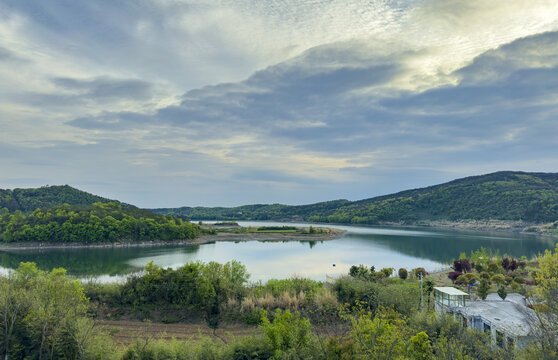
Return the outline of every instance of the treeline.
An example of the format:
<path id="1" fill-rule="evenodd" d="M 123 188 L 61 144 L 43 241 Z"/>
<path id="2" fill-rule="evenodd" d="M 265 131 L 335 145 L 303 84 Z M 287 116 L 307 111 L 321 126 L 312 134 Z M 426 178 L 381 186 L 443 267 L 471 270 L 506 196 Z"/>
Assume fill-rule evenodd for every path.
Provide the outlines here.
<path id="1" fill-rule="evenodd" d="M 13 212 L 17 210 L 21 211 L 25 213 L 31 212 L 38 208 L 44 209 L 59 206 L 64 204 L 77 205 L 90 205 L 97 202 L 118 202 L 98 196 L 65 185 L 63 186 L 47 186 L 39 188 L 22 189 L 18 188 L 11 190 L 0 189 L 0 213 L 3 208 L 5 212 Z"/>
<path id="2" fill-rule="evenodd" d="M 193 239 L 200 234 L 200 228 L 196 225 L 171 216 L 162 216 L 148 211 L 122 205 L 118 203 L 95 203 L 89 206 L 76 206 L 66 205 L 45 209 L 38 209 L 27 215 L 19 211 L 0 215 L 0 240 L 4 242 L 19 242 L 96 243 L 120 241 L 137 241 Z"/>
<path id="3" fill-rule="evenodd" d="M 290 206 L 277 204 L 269 205 L 251 205 L 232 208 L 218 208 L 188 207 L 172 209 L 154 209 L 158 213 L 184 216 L 194 220 L 207 219 L 232 220 L 300 220 L 319 222 L 357 224 L 378 224 L 384 222 L 394 222 L 417 223 L 430 220 L 487 220 L 491 219 L 536 222 L 552 222 L 558 220 L 558 174 L 549 173 L 498 172 L 491 174 L 464 178 L 443 184 L 357 201 L 340 200 L 300 206 Z"/>

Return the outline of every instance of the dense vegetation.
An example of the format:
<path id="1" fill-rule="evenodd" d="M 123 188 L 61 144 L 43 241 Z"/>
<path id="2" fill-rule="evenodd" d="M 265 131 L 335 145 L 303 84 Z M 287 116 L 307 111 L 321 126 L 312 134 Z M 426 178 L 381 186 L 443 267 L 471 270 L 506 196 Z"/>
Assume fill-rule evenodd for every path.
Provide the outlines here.
<path id="1" fill-rule="evenodd" d="M 306 279 L 271 280 L 266 284 L 249 284 L 247 271 L 241 263 L 189 263 L 175 270 L 161 268 L 149 263 L 143 275 L 129 278 L 125 284 L 82 284 L 66 277 L 63 269 L 40 271 L 31 263 L 21 263 L 18 269 L 5 277 L 0 276 L 0 357 L 7 359 L 113 359 L 129 360 L 168 359 L 313 359 L 333 360 L 354 359 L 445 359 L 480 360 L 498 359 L 515 360 L 554 359 L 558 358 L 558 331 L 556 295 L 558 288 L 558 245 L 555 252 L 548 251 L 537 259 L 533 272 L 536 283 L 527 295 L 534 300 L 537 317 L 532 340 L 526 348 L 494 345 L 487 334 L 464 327 L 450 315 L 440 316 L 435 314 L 429 301 L 433 283 L 428 276 L 424 282 L 425 306 L 421 312 L 418 275 L 427 275 L 424 269 L 400 269 L 393 278 L 394 269 L 387 268 L 376 271 L 374 267 L 353 266 L 348 275 L 337 280 L 332 286 Z M 143 320 L 155 320 L 153 313 L 165 314 L 167 322 L 184 320 L 190 322 L 197 313 L 214 329 L 219 328 L 221 320 L 251 322 L 259 325 L 253 335 L 223 341 L 202 337 L 188 341 L 141 339 L 127 346 L 117 345 L 108 333 L 91 318 L 102 317 L 104 308 L 115 318 L 126 312 L 138 312 Z M 472 268 L 471 259 L 502 272 L 513 271 L 513 261 L 482 250 L 456 260 L 453 267 L 467 275 Z M 172 314 L 183 314 L 183 319 L 172 319 Z"/>
<path id="2" fill-rule="evenodd" d="M 430 187 L 405 191 L 393 194 L 357 201 L 340 200 L 300 206 L 290 206 L 277 204 L 267 205 L 250 205 L 231 208 L 219 208 L 185 207 L 173 209 L 155 209 L 158 213 L 182 216 L 195 220 L 204 219 L 239 220 L 301 220 L 319 222 L 365 224 L 376 224 L 384 222 L 395 222 L 418 223 L 427 220 L 461 220 L 465 219 L 480 220 L 496 219 L 503 220 L 519 220 L 531 222 L 552 222 L 558 220 L 558 174 L 549 173 L 498 172 L 486 175 L 469 177 Z"/>
<path id="3" fill-rule="evenodd" d="M 4 242 L 56 242 L 71 243 L 75 242 L 86 243 L 112 242 L 121 240 L 134 241 L 192 239 L 199 235 L 201 229 L 196 225 L 171 216 L 165 216 L 117 203 L 95 203 L 89 206 L 72 206 L 67 204 L 52 208 L 38 209 L 27 215 L 19 211 L 0 215 L 0 239 Z"/>
<path id="4" fill-rule="evenodd" d="M 94 321 L 87 317 L 88 301 L 84 294 L 82 284 L 78 281 L 67 278 L 64 269 L 55 269 L 50 272 L 39 271 L 33 263 L 21 263 L 18 269 L 6 278 L 0 278 L 0 354 L 3 359 L 81 359 L 110 358 L 117 350 L 108 335 L 97 331 Z"/>
<path id="5" fill-rule="evenodd" d="M 8 211 L 13 212 L 17 210 L 21 211 L 25 213 L 32 212 L 38 208 L 47 209 L 65 204 L 76 205 L 91 205 L 97 202 L 118 202 L 104 198 L 81 191 L 66 185 L 63 186 L 47 186 L 39 188 L 6 190 L 0 189 L 0 210 L 5 208 L 4 212 Z"/>

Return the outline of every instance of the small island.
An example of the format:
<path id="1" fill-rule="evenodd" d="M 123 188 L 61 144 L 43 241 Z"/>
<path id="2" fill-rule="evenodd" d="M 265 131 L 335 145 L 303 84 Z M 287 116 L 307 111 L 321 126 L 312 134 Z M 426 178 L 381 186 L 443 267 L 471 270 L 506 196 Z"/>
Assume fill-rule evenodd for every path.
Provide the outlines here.
<path id="1" fill-rule="evenodd" d="M 205 243 L 217 241 L 308 241 L 306 242 L 332 240 L 341 237 L 345 232 L 344 230 L 329 228 L 309 226 L 310 227 L 282 226 L 259 226 L 241 227 L 237 222 L 228 222 L 224 223 L 218 223 L 206 225 L 202 224 L 202 228 L 206 227 L 214 232 L 203 236 L 195 240 L 196 243 Z"/>

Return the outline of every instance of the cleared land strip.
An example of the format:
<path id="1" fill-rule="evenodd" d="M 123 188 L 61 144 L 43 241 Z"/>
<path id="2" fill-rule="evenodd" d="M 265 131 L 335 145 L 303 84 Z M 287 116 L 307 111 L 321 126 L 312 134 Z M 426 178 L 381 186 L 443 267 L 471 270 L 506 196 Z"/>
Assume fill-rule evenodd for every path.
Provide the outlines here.
<path id="1" fill-rule="evenodd" d="M 231 338 L 231 336 L 238 337 L 251 335 L 261 331 L 255 326 L 240 324 L 233 324 L 229 325 L 225 324 L 216 331 L 216 336 L 213 335 L 213 330 L 203 323 L 197 324 L 173 324 L 157 323 L 146 321 L 118 320 L 105 320 L 98 323 L 105 328 L 113 335 L 113 339 L 120 344 L 127 345 L 133 343 L 137 338 L 148 339 L 170 339 L 174 338 L 181 341 L 193 339 L 197 339 L 199 335 L 208 336 L 215 340 L 218 338 L 225 341 Z"/>

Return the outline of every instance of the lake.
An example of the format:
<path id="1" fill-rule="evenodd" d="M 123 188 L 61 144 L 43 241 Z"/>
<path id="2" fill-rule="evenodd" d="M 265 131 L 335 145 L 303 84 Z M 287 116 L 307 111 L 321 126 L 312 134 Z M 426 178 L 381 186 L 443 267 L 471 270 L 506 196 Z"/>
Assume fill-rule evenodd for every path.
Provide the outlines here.
<path id="1" fill-rule="evenodd" d="M 127 275 L 138 272 L 150 261 L 160 266 L 176 268 L 190 261 L 215 261 L 223 263 L 235 259 L 245 264 L 254 281 L 276 278 L 286 278 L 296 275 L 324 281 L 326 275 L 334 276 L 347 273 L 351 265 L 363 264 L 369 266 L 374 265 L 378 271 L 381 267 L 408 268 L 423 267 L 430 271 L 442 268 L 463 252 L 469 255 L 471 251 L 486 247 L 516 257 L 526 256 L 530 258 L 555 246 L 557 239 L 524 234 L 467 232 L 424 229 L 319 225 L 311 224 L 315 227 L 333 227 L 347 231 L 341 239 L 319 242 L 267 242 L 263 241 L 241 242 L 223 242 L 186 246 L 60 249 L 0 251 L 0 272 L 4 273 L 18 266 L 19 262 L 30 261 L 37 263 L 39 268 L 49 270 L 55 267 L 65 267 L 69 274 L 81 278 L 91 278 L 99 282 L 123 281 Z M 297 224 L 266 222 L 238 222 L 243 226 L 259 225 L 300 226 L 309 226 L 309 224 Z"/>

